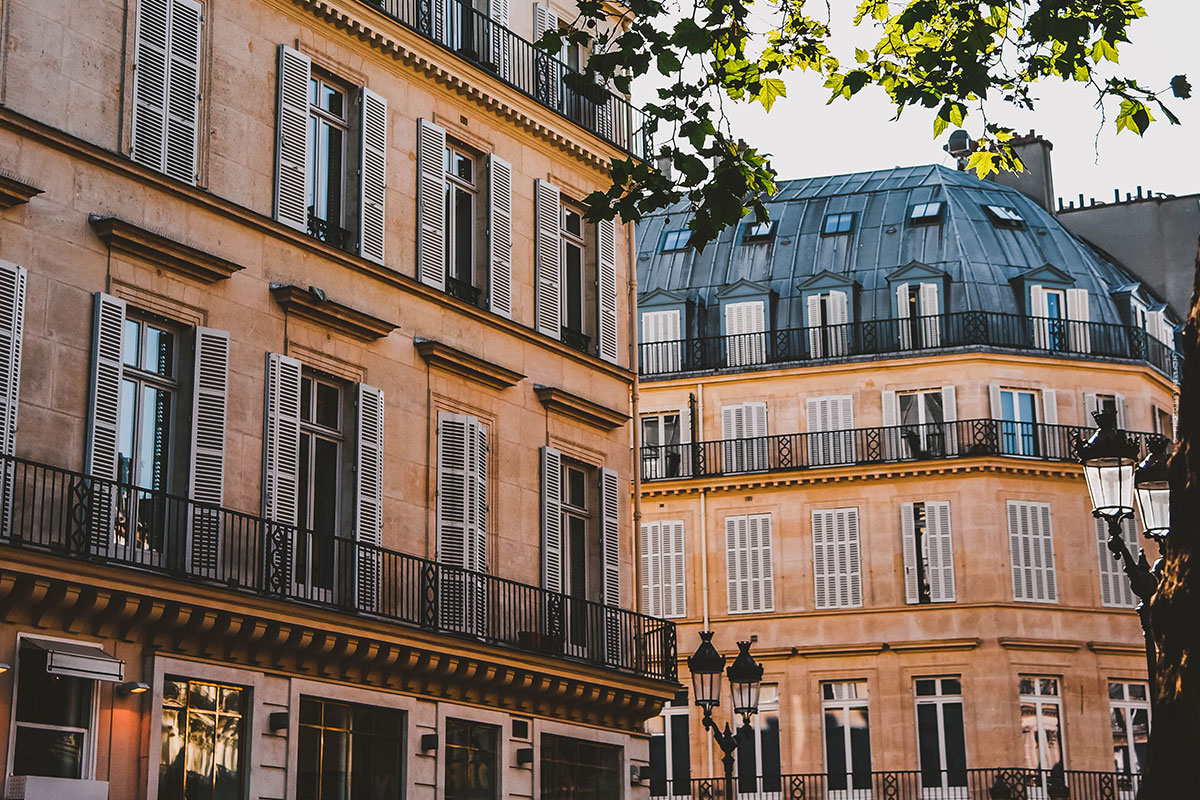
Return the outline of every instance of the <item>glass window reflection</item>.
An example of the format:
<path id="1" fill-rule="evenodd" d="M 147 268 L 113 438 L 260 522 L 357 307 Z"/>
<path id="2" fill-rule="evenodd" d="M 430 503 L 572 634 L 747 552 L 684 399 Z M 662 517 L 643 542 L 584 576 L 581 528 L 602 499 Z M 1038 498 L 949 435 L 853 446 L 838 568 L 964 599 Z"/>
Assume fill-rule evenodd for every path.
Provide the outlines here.
<path id="1" fill-rule="evenodd" d="M 243 754 L 245 689 L 208 682 L 169 677 L 164 682 L 161 753 L 158 796 L 162 800 L 242 800 L 244 792 Z"/>

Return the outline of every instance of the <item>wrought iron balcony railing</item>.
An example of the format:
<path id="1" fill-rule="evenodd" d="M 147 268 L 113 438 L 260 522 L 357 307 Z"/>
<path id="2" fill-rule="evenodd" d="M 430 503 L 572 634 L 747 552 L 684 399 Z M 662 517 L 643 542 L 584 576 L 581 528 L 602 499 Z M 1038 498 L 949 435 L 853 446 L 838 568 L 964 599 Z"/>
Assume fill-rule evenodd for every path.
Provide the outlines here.
<path id="1" fill-rule="evenodd" d="M 0 546 L 36 549 L 75 558 L 138 569 L 235 591 L 306 603 L 352 614 L 366 615 L 408 626 L 666 680 L 676 677 L 676 643 L 673 623 L 630 611 L 334 536 L 322 535 L 252 515 L 11 457 L 0 457 Z"/>
<path id="2" fill-rule="evenodd" d="M 661 342 L 644 342 L 639 345 L 640 374 L 650 376 L 709 370 L 753 368 L 762 365 L 814 362 L 868 355 L 896 356 L 959 347 L 995 347 L 1049 354 L 1077 354 L 1143 361 L 1174 380 L 1178 378 L 1178 355 L 1168 346 L 1135 326 L 1027 317 L 1013 314 L 973 311 L 904 319 L 882 319 L 836 325 Z"/>
<path id="3" fill-rule="evenodd" d="M 675 781 L 664 779 L 660 773 L 651 777 L 649 784 L 651 800 L 805 800 L 1013 800 L 1134 800 L 1142 779 L 1139 773 L 1071 770 L 1048 770 L 1021 768 L 973 768 L 957 770 L 865 771 L 842 773 L 783 774 L 759 776 L 740 776 L 735 779 L 736 799 L 726 799 L 724 778 L 703 778 Z"/>
<path id="4" fill-rule="evenodd" d="M 621 149 L 635 158 L 646 160 L 652 148 L 651 136 L 644 113 L 621 96 L 592 81 L 557 58 L 537 49 L 528 41 L 461 0 L 360 0 L 365 4 L 377 9 L 400 24 L 488 72 L 521 93 Z"/>
<path id="5" fill-rule="evenodd" d="M 788 471 L 839 466 L 990 456 L 1001 456 L 1063 462 L 1077 462 L 1077 437 L 1087 438 L 1093 429 L 1076 426 L 1015 422 L 991 419 L 972 419 L 941 423 L 863 428 L 642 447 L 641 454 L 642 481 L 649 481 Z M 1145 456 L 1152 433 L 1127 432 Z"/>
<path id="6" fill-rule="evenodd" d="M 583 332 L 565 326 L 561 326 L 561 341 L 568 346 L 585 353 L 591 353 L 591 337 Z"/>

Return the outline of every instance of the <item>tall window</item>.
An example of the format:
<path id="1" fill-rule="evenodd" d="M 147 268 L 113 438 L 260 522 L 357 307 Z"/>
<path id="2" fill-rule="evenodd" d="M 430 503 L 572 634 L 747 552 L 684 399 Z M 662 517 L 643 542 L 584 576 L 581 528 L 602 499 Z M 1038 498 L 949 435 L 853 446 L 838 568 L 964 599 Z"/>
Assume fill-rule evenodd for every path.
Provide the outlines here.
<path id="1" fill-rule="evenodd" d="M 906 350 L 938 347 L 940 343 L 940 326 L 938 292 L 937 283 L 902 283 L 897 288 L 897 320 L 900 348 Z"/>
<path id="2" fill-rule="evenodd" d="M 961 787 L 965 789 L 967 782 L 962 687 L 959 677 L 916 678 L 915 685 L 918 749 L 922 789 L 948 789 Z"/>
<path id="3" fill-rule="evenodd" d="M 585 601 L 599 599 L 593 595 L 599 584 L 590 574 L 592 565 L 598 562 L 598 554 L 592 551 L 599 546 L 595 536 L 589 533 L 595 508 L 595 480 L 589 469 L 579 464 L 563 462 L 561 496 L 563 543 L 563 593 L 580 602 L 572 603 L 567 618 L 567 636 L 569 644 L 580 647 L 586 645 L 588 632 L 588 605 Z"/>
<path id="4" fill-rule="evenodd" d="M 1108 692 L 1110 704 L 1114 767 L 1119 773 L 1140 773 L 1145 764 L 1151 720 L 1147 684 L 1140 682 L 1108 681 Z"/>
<path id="5" fill-rule="evenodd" d="M 739 793 L 779 793 L 782 788 L 780 748 L 780 725 L 778 684 L 764 683 L 760 687 L 759 711 L 751 720 L 751 735 L 743 739 L 737 750 L 737 775 Z"/>
<path id="6" fill-rule="evenodd" d="M 639 368 L 646 374 L 654 374 L 676 372 L 681 369 L 683 349 L 681 326 L 681 312 L 677 308 L 657 311 L 643 311 L 641 315 L 641 335 L 639 351 L 640 359 Z"/>
<path id="7" fill-rule="evenodd" d="M 333 538 L 339 534 L 341 490 L 342 449 L 344 441 L 343 389 L 338 383 L 306 373 L 301 380 L 299 473 L 297 502 L 299 527 L 312 535 L 302 535 L 297 549 L 295 582 L 300 586 L 307 586 L 313 599 L 327 599 L 334 588 L 336 543 Z"/>
<path id="8" fill-rule="evenodd" d="M 770 443 L 768 439 L 767 406 L 765 402 L 746 402 L 739 404 L 726 405 L 721 407 L 723 470 L 726 474 L 766 470 L 770 468 Z"/>
<path id="9" fill-rule="evenodd" d="M 399 797 L 403 791 L 404 749 L 404 713 L 394 709 L 338 702 L 301 696 L 297 765 L 297 800 L 372 800 L 376 798 Z"/>
<path id="10" fill-rule="evenodd" d="M 686 453 L 681 444 L 683 433 L 681 425 L 681 415 L 677 413 L 642 416 L 642 478 L 649 479 L 679 477 L 682 473 Z"/>
<path id="11" fill-rule="evenodd" d="M 167 676 L 163 689 L 162 748 L 159 776 L 158 797 L 162 800 L 207 800 L 211 798 L 241 798 L 244 790 L 245 776 L 243 765 L 244 729 L 247 695 L 245 688 Z"/>
<path id="12" fill-rule="evenodd" d="M 811 525 L 814 559 L 814 577 L 815 607 L 819 609 L 862 607 L 862 597 L 859 528 L 857 507 L 815 510 L 811 512 Z"/>
<path id="13" fill-rule="evenodd" d="M 1007 504 L 1007 511 L 1014 600 L 1032 602 L 1057 602 L 1057 589 L 1050 507 L 1048 503 L 1017 501 L 1009 500 Z"/>
<path id="14" fill-rule="evenodd" d="M 1061 699 L 1058 679 L 1049 677 L 1024 677 L 1019 678 L 1020 708 L 1022 730 L 1022 749 L 1024 753 L 1024 766 L 1030 769 L 1049 771 L 1063 764 L 1064 754 L 1061 717 Z M 1035 785 L 1044 785 L 1045 776 L 1030 776 Z"/>
<path id="15" fill-rule="evenodd" d="M 901 505 L 901 524 L 905 571 L 906 602 L 913 604 L 955 601 L 955 591 L 950 516 L 950 503 L 943 501 L 905 503 Z"/>
<path id="16" fill-rule="evenodd" d="M 851 463 L 856 459 L 856 445 L 854 427 L 853 397 L 849 395 L 834 395 L 836 396 L 811 397 L 806 400 L 808 431 L 806 435 L 809 466 L 826 466 Z"/>
<path id="17" fill-rule="evenodd" d="M 869 729 L 868 689 L 866 681 L 830 682 L 821 684 L 826 770 L 829 791 L 838 793 L 840 798 L 847 789 L 870 791 L 871 787 L 871 755 Z"/>
<path id="18" fill-rule="evenodd" d="M 561 245 L 563 300 L 562 298 L 563 341 L 586 352 L 590 350 L 589 322 L 587 312 L 587 301 L 590 293 L 586 274 L 584 228 L 582 214 L 574 208 L 564 205 L 562 209 Z"/>
<path id="19" fill-rule="evenodd" d="M 477 255 L 474 234 L 479 227 L 476 217 L 479 178 L 476 158 L 464 149 L 454 144 L 448 144 L 445 151 L 445 260 L 447 267 L 447 291 L 455 296 L 472 304 L 478 304 L 482 290 L 482 276 L 476 276 Z"/>
<path id="20" fill-rule="evenodd" d="M 901 437 L 907 457 L 925 455 L 935 457 L 946 453 L 944 394 L 942 389 L 928 391 L 915 391 L 896 394 L 899 422 L 902 427 Z"/>
<path id="21" fill-rule="evenodd" d="M 1038 454 L 1036 403 L 1037 398 L 1035 392 L 1012 389 L 1001 389 L 1000 393 L 1001 429 L 1001 449 L 1004 454 L 1010 455 L 1033 456 Z"/>
<path id="22" fill-rule="evenodd" d="M 95 698 L 94 693 L 95 681 L 80 677 L 51 674 L 48 670 L 48 652 L 26 642 L 22 643 L 18 652 L 18 660 L 12 764 L 13 774 L 78 779 L 91 777 L 92 767 Z"/>
<path id="23" fill-rule="evenodd" d="M 499 743 L 500 739 L 500 728 L 460 719 L 446 719 L 446 748 L 444 794 L 445 800 L 498 800 L 500 787 Z"/>
<path id="24" fill-rule="evenodd" d="M 684 524 L 682 520 L 643 522 L 641 526 L 642 600 L 642 613 L 664 618 L 678 618 L 686 616 L 686 563 L 684 533 Z"/>
<path id="25" fill-rule="evenodd" d="M 345 229 L 345 211 L 347 160 L 347 145 L 349 125 L 348 90 L 329 77 L 312 73 L 309 82 L 309 141 L 311 149 L 308 160 L 309 176 L 309 234 L 338 247 L 346 246 L 349 234 Z"/>
<path id="26" fill-rule="evenodd" d="M 543 734 L 541 744 L 541 797 L 545 800 L 608 800 L 622 796 L 622 749 L 616 746 L 598 743 L 593 741 Z"/>
<path id="27" fill-rule="evenodd" d="M 727 555 L 727 601 L 730 614 L 765 612 L 774 610 L 773 593 L 773 574 L 770 514 L 727 516 L 725 520 Z"/>
<path id="28" fill-rule="evenodd" d="M 691 776 L 689 726 L 689 692 L 684 688 L 664 707 L 660 715 L 647 720 L 646 729 L 650 737 L 650 752 L 649 757 L 651 770 L 650 791 L 652 797 L 691 797 Z"/>
<path id="29" fill-rule="evenodd" d="M 808 295 L 806 301 L 809 354 L 811 358 L 839 357 L 846 355 L 848 351 L 850 330 L 848 324 L 848 292 L 840 290 L 830 290 L 826 292 Z"/>
<path id="30" fill-rule="evenodd" d="M 725 303 L 724 308 L 726 354 L 727 366 L 745 366 L 765 363 L 767 359 L 766 315 L 765 304 L 762 300 Z"/>

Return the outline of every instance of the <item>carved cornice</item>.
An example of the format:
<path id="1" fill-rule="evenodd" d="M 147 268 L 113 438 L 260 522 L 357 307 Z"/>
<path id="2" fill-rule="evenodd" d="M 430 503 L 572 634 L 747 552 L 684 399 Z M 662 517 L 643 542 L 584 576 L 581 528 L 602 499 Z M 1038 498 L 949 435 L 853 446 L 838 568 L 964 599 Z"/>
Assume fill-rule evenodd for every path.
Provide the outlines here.
<path id="1" fill-rule="evenodd" d="M 514 386 L 526 377 L 522 373 L 503 367 L 454 347 L 430 339 L 414 338 L 414 346 L 426 363 L 496 389 L 502 389 Z"/>
<path id="2" fill-rule="evenodd" d="M 535 385 L 534 390 L 539 400 L 547 409 L 571 418 L 602 430 L 611 430 L 621 426 L 628 420 L 628 415 L 557 388 L 543 385 Z"/>
<path id="3" fill-rule="evenodd" d="M 118 218 L 89 215 L 89 223 L 99 237 L 113 250 L 144 259 L 156 265 L 207 284 L 227 279 L 244 267 L 229 260 L 180 242 L 164 234 L 148 230 Z"/>
<path id="4" fill-rule="evenodd" d="M 966 651 L 976 649 L 982 643 L 980 638 L 959 638 L 958 639 L 926 640 L 920 640 L 893 642 L 887 643 L 887 648 L 893 651 L 906 653 L 915 652 L 943 652 Z"/>
<path id="5" fill-rule="evenodd" d="M 1084 646 L 1084 642 L 1072 640 L 1040 639 L 1013 637 L 999 637 L 998 642 L 1002 648 L 1013 650 L 1051 652 L 1076 652 Z"/>
<path id="6" fill-rule="evenodd" d="M 819 645 L 797 646 L 792 648 L 792 653 L 805 657 L 837 657 L 870 656 L 877 655 L 889 648 L 885 642 L 874 642 L 839 645 Z"/>
<path id="7" fill-rule="evenodd" d="M 271 287 L 271 293 L 285 312 L 308 320 L 322 326 L 336 330 L 358 340 L 368 342 L 377 340 L 386 336 L 399 325 L 373 316 L 361 311 L 328 299 L 320 290 L 313 287 L 306 289 L 290 285 L 276 285 Z"/>
<path id="8" fill-rule="evenodd" d="M 1089 641 L 1086 646 L 1093 652 L 1100 655 L 1140 656 L 1144 658 L 1146 653 L 1144 644 L 1136 644 L 1112 642 Z"/>
<path id="9" fill-rule="evenodd" d="M 0 210 L 7 210 L 16 205 L 27 203 L 33 197 L 44 192 L 14 175 L 5 171 L 0 171 Z"/>

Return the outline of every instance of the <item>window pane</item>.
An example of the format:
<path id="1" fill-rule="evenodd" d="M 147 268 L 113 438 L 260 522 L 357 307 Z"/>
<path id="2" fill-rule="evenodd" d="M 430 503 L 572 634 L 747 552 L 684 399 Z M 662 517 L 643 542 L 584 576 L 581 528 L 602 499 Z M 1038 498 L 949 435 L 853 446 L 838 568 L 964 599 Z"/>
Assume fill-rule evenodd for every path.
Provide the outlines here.
<path id="1" fill-rule="evenodd" d="M 82 733 L 49 729 L 29 728 L 17 725 L 13 761 L 13 774 L 77 779 L 82 777 L 83 749 L 86 736 Z"/>
<path id="2" fill-rule="evenodd" d="M 568 492 L 566 500 L 570 504 L 582 508 L 586 507 L 586 476 L 583 470 L 570 468 L 567 472 L 568 480 L 567 488 Z"/>
<path id="3" fill-rule="evenodd" d="M 941 687 L 943 695 L 961 695 L 962 691 L 961 686 L 961 681 L 956 678 L 946 678 L 941 681 L 942 685 Z"/>
<path id="4" fill-rule="evenodd" d="M 322 124 L 322 133 L 325 140 L 324 148 L 327 154 L 328 161 L 325 180 L 325 190 L 323 199 L 325 210 L 323 218 L 332 224 L 340 226 L 342 222 L 342 199 L 344 167 L 344 131 L 326 124 Z"/>
<path id="5" fill-rule="evenodd" d="M 659 721 L 659 732 L 651 734 L 649 744 L 649 762 L 651 770 L 650 783 L 650 792 L 652 797 L 660 797 L 668 794 L 667 784 L 668 774 L 666 735 L 661 732 L 661 726 L 662 716 L 648 720 L 648 725 L 656 719 Z"/>
<path id="6" fill-rule="evenodd" d="M 869 715 L 867 707 L 863 706 L 849 709 L 851 762 L 854 776 L 854 789 L 871 789 L 871 759 L 869 733 Z"/>
<path id="7" fill-rule="evenodd" d="M 932 679 L 920 679 L 916 681 L 916 696 L 931 696 L 936 694 L 936 680 Z"/>
<path id="8" fill-rule="evenodd" d="M 125 365 L 136 367 L 141 366 L 138 362 L 140 324 L 137 320 L 127 318 L 124 323 L 122 349 L 123 347 L 122 360 Z"/>
<path id="9" fill-rule="evenodd" d="M 690 763 L 689 718 L 687 714 L 673 714 L 669 717 L 670 723 L 671 747 L 671 778 L 677 788 L 687 786 L 691 776 Z"/>
<path id="10" fill-rule="evenodd" d="M 1140 772 L 1146 762 L 1149 734 L 1149 709 L 1144 707 L 1130 710 L 1132 719 L 1131 731 L 1134 753 L 1136 760 L 1135 769 Z"/>
<path id="11" fill-rule="evenodd" d="M 642 421 L 642 445 L 646 447 L 654 447 L 658 446 L 662 443 L 659 437 L 660 425 L 660 417 L 644 417 Z"/>
<path id="12" fill-rule="evenodd" d="M 576 331 L 582 331 L 583 325 L 583 293 L 582 252 L 580 248 L 572 244 L 566 244 L 564 248 L 565 296 L 566 305 L 565 314 L 565 326 Z"/>
<path id="13" fill-rule="evenodd" d="M 335 442 L 318 438 L 316 442 L 316 456 L 314 468 L 313 525 L 314 533 L 333 536 L 337 529 L 337 499 L 339 464 L 339 445 Z"/>
<path id="14" fill-rule="evenodd" d="M 454 156 L 454 174 L 463 181 L 469 183 L 473 183 L 473 174 L 474 172 L 472 159 L 457 153 Z"/>
<path id="15" fill-rule="evenodd" d="M 946 757 L 946 768 L 948 772 L 948 786 L 966 786 L 966 776 L 965 737 L 963 715 L 963 705 L 959 702 L 952 702 L 943 704 L 943 717 Z"/>
<path id="16" fill-rule="evenodd" d="M 762 791 L 767 792 L 778 792 L 781 788 L 781 764 L 779 724 L 779 714 L 777 710 L 766 710 L 761 713 L 760 727 Z"/>
<path id="17" fill-rule="evenodd" d="M 137 403 L 138 394 L 136 381 L 123 380 L 121 388 L 119 441 L 118 448 L 118 479 L 123 482 L 132 482 L 135 476 L 133 471 L 134 461 L 134 440 L 136 431 Z"/>
<path id="18" fill-rule="evenodd" d="M 489 800 L 498 796 L 498 728 L 457 720 L 446 720 L 446 737 L 445 800 Z"/>
<path id="19" fill-rule="evenodd" d="M 1129 699 L 1134 700 L 1145 701 L 1147 698 L 1147 688 L 1145 684 L 1128 684 Z"/>
<path id="20" fill-rule="evenodd" d="M 944 420 L 943 405 L 943 395 L 939 392 L 927 392 L 923 395 L 925 406 L 925 422 L 932 424 L 941 424 Z"/>
<path id="21" fill-rule="evenodd" d="M 566 231 L 577 236 L 582 236 L 582 222 L 581 215 L 574 211 L 566 209 L 564 215 L 564 227 Z"/>
<path id="22" fill-rule="evenodd" d="M 1058 683 L 1056 679 L 1048 678 L 1041 678 L 1039 681 L 1039 694 L 1047 696 L 1058 696 Z"/>
<path id="23" fill-rule="evenodd" d="M 473 285 L 473 245 L 474 223 L 473 194 L 455 186 L 454 213 L 454 262 L 453 267 L 455 278 Z"/>
<path id="24" fill-rule="evenodd" d="M 168 392 L 149 386 L 144 386 L 142 394 L 140 444 L 137 462 L 136 484 L 142 488 L 160 490 L 166 490 L 168 453 L 170 438 L 171 396 Z"/>
<path id="25" fill-rule="evenodd" d="M 173 373 L 174 337 L 172 333 L 146 324 L 143 363 L 144 369 L 162 376 L 171 376 Z"/>
<path id="26" fill-rule="evenodd" d="M 846 789 L 848 765 L 845 734 L 845 711 L 841 708 L 825 709 L 824 720 L 827 777 L 829 790 L 842 790 Z"/>
<path id="27" fill-rule="evenodd" d="M 920 423 L 919 395 L 911 394 L 902 394 L 898 396 L 900 416 L 900 423 L 903 425 L 916 425 Z"/>
<path id="28" fill-rule="evenodd" d="M 320 425 L 335 430 L 340 429 L 339 421 L 340 417 L 341 393 L 339 389 L 333 385 L 317 382 L 316 387 L 316 413 L 315 422 Z"/>
<path id="29" fill-rule="evenodd" d="M 1128 728 L 1125 708 L 1111 708 L 1110 716 L 1113 745 L 1114 765 L 1118 772 L 1131 772 L 1133 768 L 1130 759 Z"/>
<path id="30" fill-rule="evenodd" d="M 320 104 L 321 108 L 339 117 L 344 115 L 345 95 L 336 89 L 325 84 L 321 84 Z"/>
<path id="31" fill-rule="evenodd" d="M 1020 706 L 1022 737 L 1022 748 L 1024 755 L 1024 766 L 1033 769 L 1041 768 L 1041 758 L 1038 737 L 1038 724 L 1035 704 L 1023 702 Z"/>
<path id="32" fill-rule="evenodd" d="M 1045 742 L 1046 756 L 1045 768 L 1052 769 L 1058 766 L 1062 761 L 1062 746 L 1059 715 L 1059 709 L 1057 704 L 1043 704 L 1042 709 L 1042 733 Z"/>
<path id="33" fill-rule="evenodd" d="M 678 414 L 663 415 L 664 437 L 666 445 L 677 445 L 681 442 L 680 435 L 680 419 Z"/>
<path id="34" fill-rule="evenodd" d="M 89 729 L 91 721 L 92 694 L 94 682 L 83 678 L 51 675 L 47 671 L 47 652 L 23 646 L 19 652 L 20 673 L 17 697 L 16 721 L 39 724 Z"/>
<path id="35" fill-rule="evenodd" d="M 941 786 L 941 756 L 936 705 L 925 703 L 917 705 L 918 749 L 922 786 Z"/>

